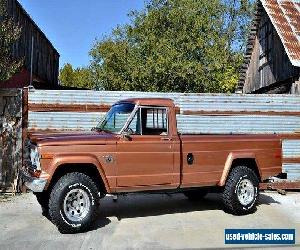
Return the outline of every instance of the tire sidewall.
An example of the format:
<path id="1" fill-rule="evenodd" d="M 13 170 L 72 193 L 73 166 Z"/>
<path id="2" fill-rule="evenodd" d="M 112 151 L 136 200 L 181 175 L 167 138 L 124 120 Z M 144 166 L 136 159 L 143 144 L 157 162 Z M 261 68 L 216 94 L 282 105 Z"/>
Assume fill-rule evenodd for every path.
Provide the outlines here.
<path id="1" fill-rule="evenodd" d="M 234 192 L 234 196 L 235 202 L 240 210 L 245 211 L 250 211 L 255 208 L 255 205 L 257 201 L 259 192 L 259 187 L 258 189 L 259 183 L 257 179 L 255 175 L 254 177 L 252 173 L 243 173 L 237 180 L 235 184 Z M 247 205 L 245 205 L 241 204 L 238 198 L 238 187 L 241 181 L 245 180 L 246 179 L 250 181 L 254 187 L 254 197 L 251 203 Z"/>
<path id="2" fill-rule="evenodd" d="M 77 228 L 80 229 L 84 228 L 89 225 L 92 219 L 92 217 L 96 208 L 96 197 L 89 184 L 84 182 L 71 182 L 66 185 L 61 191 L 61 192 L 59 196 L 59 213 L 62 219 L 66 225 L 75 229 Z M 85 218 L 80 221 L 73 221 L 69 220 L 64 211 L 64 201 L 66 196 L 70 191 L 75 189 L 80 189 L 86 192 L 89 198 L 90 202 L 90 207 L 89 211 L 85 217 Z"/>

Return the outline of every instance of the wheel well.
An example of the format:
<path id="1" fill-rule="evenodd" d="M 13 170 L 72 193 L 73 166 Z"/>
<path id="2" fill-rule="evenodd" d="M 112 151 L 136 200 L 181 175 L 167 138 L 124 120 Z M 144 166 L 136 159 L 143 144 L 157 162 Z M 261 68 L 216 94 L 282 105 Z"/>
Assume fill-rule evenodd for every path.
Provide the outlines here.
<path id="1" fill-rule="evenodd" d="M 58 167 L 54 173 L 53 178 L 52 176 L 51 182 L 48 188 L 48 191 L 52 189 L 52 188 L 59 179 L 63 176 L 68 173 L 77 172 L 85 174 L 91 178 L 96 184 L 100 191 L 104 192 L 103 193 L 102 195 L 106 193 L 107 191 L 101 176 L 97 168 L 94 164 L 63 164 Z"/>
<path id="2" fill-rule="evenodd" d="M 232 166 L 230 172 L 236 167 L 239 166 L 245 166 L 249 168 L 254 171 L 257 176 L 259 179 L 259 181 L 261 181 L 261 177 L 259 172 L 257 164 L 254 158 L 243 158 L 239 159 L 234 159 L 232 163 Z"/>

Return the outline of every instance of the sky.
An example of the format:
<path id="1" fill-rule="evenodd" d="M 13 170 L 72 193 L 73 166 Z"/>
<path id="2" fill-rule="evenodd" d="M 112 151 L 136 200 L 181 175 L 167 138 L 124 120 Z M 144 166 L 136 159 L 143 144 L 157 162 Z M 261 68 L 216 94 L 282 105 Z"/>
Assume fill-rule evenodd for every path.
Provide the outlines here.
<path id="1" fill-rule="evenodd" d="M 66 63 L 70 63 L 76 67 L 80 67 L 88 65 L 90 59 L 88 54 L 94 43 L 96 38 L 101 38 L 106 35 L 109 35 L 113 28 L 120 24 L 128 23 L 130 19 L 127 14 L 132 10 L 139 10 L 143 8 L 144 4 L 144 0 L 59 0 L 48 0 L 44 1 L 38 0 L 19 0 L 20 3 L 35 22 L 45 34 L 60 54 L 60 68 Z"/>

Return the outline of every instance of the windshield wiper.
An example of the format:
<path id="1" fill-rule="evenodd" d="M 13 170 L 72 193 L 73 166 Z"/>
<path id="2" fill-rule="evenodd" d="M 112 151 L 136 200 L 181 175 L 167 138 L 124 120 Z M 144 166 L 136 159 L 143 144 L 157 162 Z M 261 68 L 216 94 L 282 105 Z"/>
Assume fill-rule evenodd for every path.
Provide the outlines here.
<path id="1" fill-rule="evenodd" d="M 90 130 L 92 131 L 103 132 L 107 133 L 111 133 L 111 131 L 107 130 L 97 127 L 94 127 Z"/>
<path id="2" fill-rule="evenodd" d="M 104 131 L 104 130 L 98 127 L 94 127 L 90 130 L 92 131 L 96 131 L 99 132 Z"/>

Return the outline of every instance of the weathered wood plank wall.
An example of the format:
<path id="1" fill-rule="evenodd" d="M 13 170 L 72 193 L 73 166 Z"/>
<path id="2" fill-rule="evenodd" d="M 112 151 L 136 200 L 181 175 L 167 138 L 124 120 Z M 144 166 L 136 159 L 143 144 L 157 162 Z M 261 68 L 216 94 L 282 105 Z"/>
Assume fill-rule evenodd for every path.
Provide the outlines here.
<path id="1" fill-rule="evenodd" d="M 265 10 L 262 10 L 260 21 L 255 39 L 254 46 L 249 65 L 247 69 L 243 91 L 243 93 L 289 93 L 292 83 L 299 79 L 300 72 L 300 68 L 292 66 L 281 41 Z"/>
<path id="2" fill-rule="evenodd" d="M 0 139 L 0 191 L 13 191 L 16 187 L 16 182 L 19 170 L 22 165 L 22 90 L 18 89 L 0 89 L 0 130 L 1 134 Z"/>
<path id="3" fill-rule="evenodd" d="M 44 82 L 48 84 L 43 88 L 53 88 L 58 85 L 59 63 L 59 54 L 45 35 L 30 17 L 17 0 L 7 0 L 8 10 L 9 16 L 13 17 L 16 22 L 19 23 L 22 28 L 22 32 L 21 37 L 17 43 L 13 47 L 12 53 L 15 58 L 24 58 L 24 68 L 28 71 L 30 71 L 31 50 L 32 38 L 33 36 L 34 41 L 33 68 L 33 72 L 36 81 L 40 82 Z"/>

